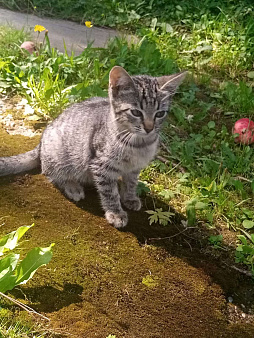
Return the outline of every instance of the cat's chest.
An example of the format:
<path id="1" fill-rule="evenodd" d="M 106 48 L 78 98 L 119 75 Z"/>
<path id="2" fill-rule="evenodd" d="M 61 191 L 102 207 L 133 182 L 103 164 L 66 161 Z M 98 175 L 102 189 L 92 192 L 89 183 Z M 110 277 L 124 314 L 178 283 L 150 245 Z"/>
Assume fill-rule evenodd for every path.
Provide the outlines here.
<path id="1" fill-rule="evenodd" d="M 154 158 L 157 152 L 158 147 L 158 143 L 157 141 L 150 145 L 145 147 L 137 148 L 131 148 L 127 150 L 126 151 L 123 156 L 122 160 L 120 162 L 121 168 L 123 172 L 128 172 L 133 171 L 140 170 L 146 167 Z"/>

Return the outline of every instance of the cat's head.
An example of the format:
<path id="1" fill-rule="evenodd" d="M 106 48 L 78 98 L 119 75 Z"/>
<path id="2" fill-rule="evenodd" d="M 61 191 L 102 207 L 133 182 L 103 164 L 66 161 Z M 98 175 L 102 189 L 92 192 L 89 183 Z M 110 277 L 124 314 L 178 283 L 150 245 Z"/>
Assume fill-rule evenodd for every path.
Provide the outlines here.
<path id="1" fill-rule="evenodd" d="M 183 72 L 167 76 L 155 77 L 147 76 L 143 75 L 139 76 L 130 76 L 121 66 L 116 66 L 112 68 L 109 77 L 109 93 L 111 108 L 114 114 L 119 130 L 123 131 L 125 130 L 143 138 L 150 137 L 158 134 L 162 124 L 166 117 L 170 107 L 171 100 L 178 87 L 185 77 L 188 72 Z"/>

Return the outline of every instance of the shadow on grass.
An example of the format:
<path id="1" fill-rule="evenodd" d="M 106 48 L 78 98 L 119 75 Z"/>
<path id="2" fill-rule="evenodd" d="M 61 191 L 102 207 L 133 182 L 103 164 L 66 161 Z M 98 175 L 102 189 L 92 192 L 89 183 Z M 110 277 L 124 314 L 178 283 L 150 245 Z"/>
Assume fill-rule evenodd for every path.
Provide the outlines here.
<path id="1" fill-rule="evenodd" d="M 212 249 L 208 244 L 208 238 L 211 234 L 208 229 L 198 226 L 186 230 L 180 221 L 185 220 L 185 216 L 171 209 L 175 214 L 171 224 L 167 226 L 149 225 L 148 216 L 145 210 L 154 209 L 154 205 L 167 210 L 168 206 L 159 200 L 148 197 L 142 200 L 144 206 L 140 212 L 128 212 L 129 218 L 129 224 L 120 232 L 133 234 L 137 239 L 141 247 L 147 244 L 155 246 L 160 249 L 156 252 L 161 262 L 170 256 L 179 258 L 188 264 L 196 268 L 204 271 L 206 275 L 210 276 L 211 280 L 222 287 L 226 300 L 229 296 L 233 298 L 233 304 L 238 305 L 246 313 L 253 311 L 254 296 L 253 291 L 253 282 L 251 278 L 232 269 L 234 262 L 234 248 L 224 246 L 226 250 L 220 251 Z M 49 312 L 56 311 L 73 303 L 78 303 L 82 301 L 81 295 L 83 288 L 77 284 L 64 284 L 64 287 L 59 289 L 51 286 L 25 288 L 24 292 L 35 305 L 36 311 Z M 75 204 L 78 208 L 98 217 L 103 217 L 103 211 L 100 205 L 98 194 L 94 188 L 86 190 L 86 196 L 85 200 Z M 12 184 L 23 186 L 30 185 L 32 177 L 29 174 L 24 176 L 8 177 L 1 179 L 1 186 Z M 21 199 L 22 195 L 15 195 L 18 193 L 10 189 L 6 197 L 15 203 Z M 14 290 L 13 295 L 21 298 L 25 297 L 18 290 Z M 44 179 L 41 186 L 45 189 Z M 109 236 L 110 226 L 106 229 Z"/>
<path id="2" fill-rule="evenodd" d="M 224 292 L 226 299 L 232 296 L 234 304 L 240 306 L 245 313 L 253 310 L 254 299 L 253 288 L 253 280 L 248 276 L 234 269 L 234 252 L 235 248 L 224 245 L 224 250 L 216 250 L 209 245 L 208 238 L 212 233 L 204 227 L 197 226 L 187 229 L 183 226 L 181 221 L 186 221 L 185 215 L 179 213 L 171 207 L 170 209 L 175 215 L 171 223 L 167 226 L 154 225 L 149 225 L 148 215 L 144 210 L 154 210 L 154 206 L 163 208 L 163 210 L 168 210 L 168 205 L 156 198 L 146 197 L 143 201 L 143 207 L 141 211 L 137 212 L 128 211 L 129 219 L 128 225 L 120 231 L 127 233 L 132 233 L 137 239 L 141 246 L 148 244 L 161 248 L 160 255 L 160 260 L 169 256 L 174 256 L 179 258 L 196 268 L 204 270 L 205 274 L 211 277 L 212 281 L 220 285 Z M 86 198 L 84 201 L 77 203 L 77 206 L 97 216 L 103 217 L 103 212 L 99 204 L 99 197 L 94 188 L 86 192 Z"/>
<path id="3" fill-rule="evenodd" d="M 48 313 L 52 312 L 57 311 L 74 303 L 78 303 L 82 302 L 81 295 L 83 291 L 83 287 L 77 284 L 66 283 L 63 288 L 57 288 L 50 286 L 44 286 L 28 288 L 25 289 L 25 294 L 29 296 L 29 300 L 32 300 L 34 309 L 39 312 L 43 312 Z M 24 299 L 24 293 L 21 288 L 16 288 L 10 292 L 15 298 Z"/>

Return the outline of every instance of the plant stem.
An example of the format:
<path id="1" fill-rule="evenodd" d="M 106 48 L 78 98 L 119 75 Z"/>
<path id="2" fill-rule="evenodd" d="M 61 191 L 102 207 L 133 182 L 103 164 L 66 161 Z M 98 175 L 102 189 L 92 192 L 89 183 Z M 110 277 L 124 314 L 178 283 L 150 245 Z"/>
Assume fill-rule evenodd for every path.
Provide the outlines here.
<path id="1" fill-rule="evenodd" d="M 40 314 L 30 307 L 16 300 L 15 299 L 8 296 L 1 292 L 0 291 L 0 296 L 1 296 L 5 298 L 19 306 L 23 309 L 31 314 L 35 314 L 49 321 L 51 320 L 49 318 L 45 316 Z"/>

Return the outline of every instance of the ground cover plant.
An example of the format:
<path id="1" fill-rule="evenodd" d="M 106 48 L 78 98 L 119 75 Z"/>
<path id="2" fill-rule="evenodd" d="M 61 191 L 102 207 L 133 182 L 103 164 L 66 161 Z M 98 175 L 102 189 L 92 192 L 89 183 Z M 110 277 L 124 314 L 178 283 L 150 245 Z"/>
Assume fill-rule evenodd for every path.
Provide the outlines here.
<path id="1" fill-rule="evenodd" d="M 139 2 L 133 1 L 115 2 L 107 1 L 88 4 L 84 1 L 54 3 L 36 0 L 26 2 L 11 2 L 5 1 L 5 5 L 42 13 L 45 8 L 50 8 L 51 14 L 82 21 L 90 19 L 94 23 L 131 29 L 142 39 L 133 46 L 123 39 L 116 39 L 110 42 L 106 49 L 95 48 L 88 46 L 80 56 L 63 54 L 47 45 L 37 54 L 29 55 L 18 48 L 24 37 L 22 36 L 10 44 L 11 48 L 0 56 L 0 91 L 10 97 L 17 94 L 26 98 L 34 110 L 27 119 L 32 123 L 42 120 L 49 121 L 54 118 L 69 104 L 95 95 L 102 96 L 107 95 L 108 74 L 113 65 L 121 65 L 131 74 L 140 74 L 163 75 L 187 68 L 190 73 L 189 78 L 181 88 L 173 103 L 172 110 L 161 136 L 161 152 L 158 158 L 141 174 L 139 192 L 142 196 L 149 195 L 167 204 L 170 208 L 161 205 L 158 201 L 148 211 L 150 228 L 157 222 L 162 227 L 169 226 L 178 212 L 181 216 L 179 232 L 184 231 L 188 228 L 203 228 L 208 235 L 205 239 L 208 253 L 217 257 L 227 251 L 234 265 L 248 275 L 254 275 L 254 244 L 253 240 L 254 218 L 253 200 L 254 188 L 254 145 L 235 144 L 232 128 L 236 120 L 245 117 L 254 120 L 253 61 L 254 26 L 253 22 L 254 10 L 249 1 L 203 1 L 201 5 L 199 1 L 149 1 Z M 2 34 L 2 40 L 7 35 Z"/>
<path id="2" fill-rule="evenodd" d="M 0 331 L 1 337 L 16 337 L 14 338 L 23 337 L 35 337 L 35 326 L 32 322 L 28 325 L 24 320 L 13 320 L 11 313 L 10 306 L 7 302 L 11 302 L 21 307 L 30 313 L 36 313 L 33 309 L 4 294 L 21 284 L 26 284 L 31 279 L 38 268 L 48 263 L 52 257 L 52 245 L 47 248 L 43 248 L 39 247 L 31 249 L 22 260 L 20 258 L 21 254 L 12 252 L 17 246 L 19 241 L 34 224 L 30 226 L 21 226 L 16 230 L 9 233 L 0 238 L 0 256 L 4 256 L 0 260 L 0 291 L 1 301 L 0 318 L 1 316 L 0 325 Z M 38 336 L 42 337 L 45 335 L 38 334 Z"/>
<path id="3" fill-rule="evenodd" d="M 235 231 L 243 226 L 245 220 L 253 221 L 252 200 L 254 186 L 253 165 L 254 154 L 252 145 L 235 145 L 231 130 L 235 120 L 242 117 L 252 118 L 254 110 L 254 97 L 252 85 L 251 57 L 252 43 L 251 35 L 247 38 L 252 29 L 250 19 L 253 15 L 252 8 L 243 2 L 218 9 L 219 3 L 205 4 L 203 14 L 197 15 L 197 5 L 195 1 L 189 3 L 188 8 L 178 4 L 176 17 L 159 15 L 151 20 L 151 13 L 146 15 L 139 32 L 143 37 L 137 44 L 131 44 L 123 39 L 112 40 L 105 49 L 88 46 L 81 55 L 77 56 L 60 53 L 50 46 L 50 33 L 46 33 L 44 27 L 40 34 L 45 34 L 45 44 L 38 52 L 30 55 L 21 50 L 17 51 L 17 42 L 13 43 L 13 56 L 3 55 L 0 65 L 1 69 L 0 82 L 2 92 L 8 94 L 15 92 L 25 97 L 34 109 L 33 114 L 29 117 L 30 121 L 54 118 L 70 103 L 98 95 L 103 96 L 107 95 L 108 74 L 113 65 L 121 65 L 132 74 L 145 74 L 158 75 L 174 73 L 183 67 L 191 70 L 189 80 L 182 89 L 174 103 L 168 122 L 161 136 L 165 162 L 156 161 L 144 171 L 141 178 L 146 182 L 152 192 L 160 196 L 163 201 L 169 202 L 186 213 L 189 225 L 193 225 L 199 218 L 210 229 L 222 224 Z M 225 30 L 230 35 L 217 46 L 215 39 L 226 38 Z M 236 14 L 243 15 L 240 29 L 239 22 L 235 20 Z M 241 48 L 241 53 L 235 53 L 233 48 Z M 192 8 L 196 15 L 186 13 Z M 244 34 L 245 38 L 239 39 L 239 33 Z M 134 26 L 139 29 L 140 23 L 136 22 Z M 7 34 L 3 34 L 1 39 L 6 39 Z M 40 4 L 34 3 L 39 11 Z M 232 53 L 225 52 L 225 48 L 229 49 Z M 17 38 L 22 42 L 22 37 Z M 231 58 L 227 63 L 226 58 Z M 96 24 L 96 14 L 94 20 Z"/>

